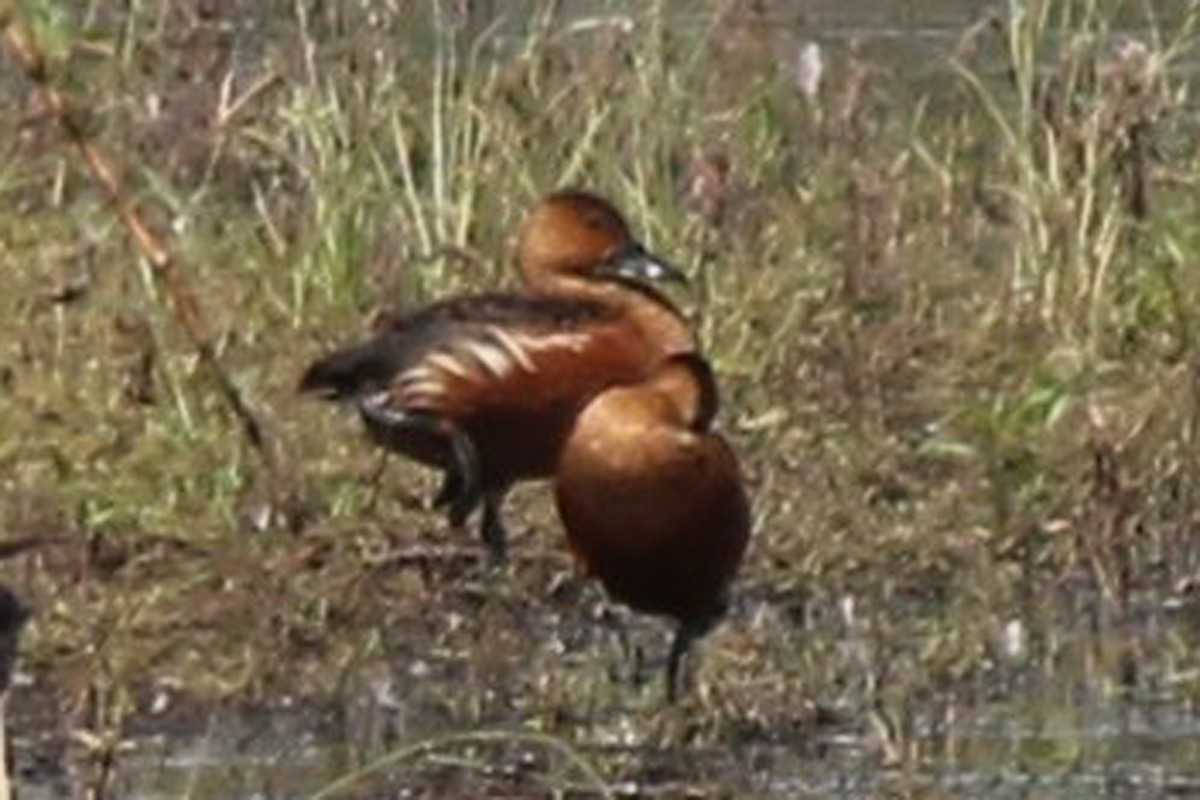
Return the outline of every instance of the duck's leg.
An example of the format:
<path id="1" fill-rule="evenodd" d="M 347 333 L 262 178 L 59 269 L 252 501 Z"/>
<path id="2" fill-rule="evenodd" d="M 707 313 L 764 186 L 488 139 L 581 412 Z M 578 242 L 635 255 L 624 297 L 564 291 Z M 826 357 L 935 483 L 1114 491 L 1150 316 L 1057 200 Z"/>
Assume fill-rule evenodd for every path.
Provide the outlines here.
<path id="1" fill-rule="evenodd" d="M 665 677 L 666 685 L 666 698 L 668 704 L 673 704 L 678 696 L 679 673 L 682 660 L 689 650 L 693 641 L 699 637 L 693 626 L 686 623 L 681 623 L 676 630 L 667 660 Z"/>
<path id="2" fill-rule="evenodd" d="M 502 521 L 500 509 L 510 487 L 506 486 L 499 489 L 492 489 L 483 492 L 483 510 L 479 532 L 480 539 L 488 551 L 493 562 L 500 563 L 506 559 L 507 549 L 507 531 Z M 461 479 L 457 470 L 447 469 L 443 475 L 443 480 L 438 493 L 433 502 L 435 507 L 448 506 L 460 492 Z"/>
<path id="3" fill-rule="evenodd" d="M 480 530 L 480 538 L 492 557 L 493 562 L 500 563 L 506 559 L 508 534 L 501 518 L 501 507 L 508 491 L 509 486 L 504 486 L 498 489 L 494 489 L 484 492 L 483 511 Z"/>
<path id="4" fill-rule="evenodd" d="M 445 442 L 447 446 L 444 482 L 435 503 L 448 506 L 448 517 L 453 526 L 460 527 L 483 500 L 481 468 L 476 450 L 469 437 L 450 419 L 428 411 L 393 410 L 387 406 L 389 396 L 384 393 L 360 399 L 358 408 L 373 436 L 394 449 L 404 452 L 403 442 L 406 437 L 421 437 Z"/>
<path id="5" fill-rule="evenodd" d="M 599 621 L 616 642 L 619 652 L 619 660 L 613 670 L 614 679 L 620 679 L 640 688 L 645 682 L 645 658 L 643 650 L 630 631 L 629 617 L 625 609 L 606 602 L 599 608 Z"/>
<path id="6" fill-rule="evenodd" d="M 720 618 L 719 614 L 682 621 L 677 627 L 668 656 L 666 667 L 666 697 L 668 703 L 674 703 L 678 696 L 681 664 L 694 641 L 707 633 Z"/>
<path id="7" fill-rule="evenodd" d="M 483 500 L 481 468 L 476 450 L 469 437 L 450 421 L 438 418 L 439 430 L 444 430 L 449 440 L 452 463 L 447 475 L 454 475 L 452 493 L 447 503 L 449 521 L 453 527 L 462 527 L 472 512 Z"/>
<path id="8" fill-rule="evenodd" d="M 460 480 L 456 471 L 448 469 L 443 472 L 442 482 L 436 495 L 433 499 L 432 504 L 434 508 L 441 508 L 447 506 L 459 491 Z"/>

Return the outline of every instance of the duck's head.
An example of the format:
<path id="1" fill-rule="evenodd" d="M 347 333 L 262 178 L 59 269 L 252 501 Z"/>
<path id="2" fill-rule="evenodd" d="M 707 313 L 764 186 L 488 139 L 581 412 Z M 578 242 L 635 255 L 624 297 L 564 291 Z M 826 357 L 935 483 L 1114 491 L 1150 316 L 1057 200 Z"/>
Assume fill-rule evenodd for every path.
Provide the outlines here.
<path id="1" fill-rule="evenodd" d="M 665 281 L 687 284 L 686 276 L 669 262 L 650 252 L 633 236 L 626 221 L 611 203 L 596 195 L 578 190 L 563 190 L 545 197 L 533 208 L 522 227 L 518 248 L 518 258 L 524 280 L 530 288 L 552 289 L 556 286 L 584 282 L 610 282 L 648 288 Z"/>

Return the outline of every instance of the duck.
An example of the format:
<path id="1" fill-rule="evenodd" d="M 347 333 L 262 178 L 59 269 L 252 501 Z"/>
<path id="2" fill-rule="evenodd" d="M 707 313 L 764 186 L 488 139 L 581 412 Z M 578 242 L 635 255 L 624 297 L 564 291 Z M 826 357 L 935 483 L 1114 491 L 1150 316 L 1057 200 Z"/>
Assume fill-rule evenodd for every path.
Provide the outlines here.
<path id="1" fill-rule="evenodd" d="M 710 428 L 719 406 L 717 384 L 710 364 L 695 351 L 671 355 L 643 382 L 613 387 L 595 396 L 574 418 L 555 473 L 555 500 L 568 544 L 582 572 L 598 580 L 611 598 L 639 612 L 667 617 L 675 622 L 675 631 L 666 664 L 665 678 L 668 703 L 678 697 L 680 665 L 693 643 L 714 627 L 726 614 L 730 587 L 746 551 L 751 529 L 750 505 L 737 458 L 725 438 Z"/>
<path id="2" fill-rule="evenodd" d="M 688 283 L 684 272 L 647 249 L 633 234 L 626 220 L 611 202 L 591 192 L 570 189 L 553 192 L 536 203 L 521 226 L 516 245 L 522 290 L 448 297 L 407 315 L 393 316 L 368 339 L 338 349 L 306 366 L 299 390 L 333 401 L 353 402 L 370 438 L 379 446 L 441 471 L 444 479 L 433 505 L 445 508 L 451 526 L 460 527 L 482 505 L 479 536 L 498 561 L 505 557 L 508 535 L 502 516 L 503 499 L 517 482 L 550 478 L 575 415 L 591 397 L 612 386 L 644 380 L 665 358 L 697 349 L 690 323 L 661 286 Z"/>

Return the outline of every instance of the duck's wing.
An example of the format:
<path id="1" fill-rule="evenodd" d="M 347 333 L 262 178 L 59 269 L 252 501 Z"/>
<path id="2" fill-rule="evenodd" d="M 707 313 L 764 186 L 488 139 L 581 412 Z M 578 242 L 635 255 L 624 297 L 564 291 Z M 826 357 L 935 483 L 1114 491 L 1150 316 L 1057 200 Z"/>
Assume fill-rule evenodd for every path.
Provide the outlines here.
<path id="1" fill-rule="evenodd" d="M 532 435 L 544 424 L 558 430 L 591 396 L 613 385 L 640 381 L 655 363 L 655 345 L 620 308 L 600 302 L 544 300 L 515 304 L 505 301 L 502 305 L 488 304 L 486 314 L 458 315 L 460 309 L 451 309 L 434 326 L 442 333 L 424 339 L 419 348 L 409 348 L 386 386 L 366 396 L 366 403 L 375 410 L 395 414 L 424 411 L 480 425 L 520 427 Z"/>
<path id="2" fill-rule="evenodd" d="M 489 376 L 526 365 L 530 357 L 529 342 L 544 342 L 559 336 L 561 346 L 576 331 L 604 321 L 613 311 L 601 304 L 589 300 L 496 293 L 455 298 L 436 303 L 414 313 L 389 319 L 371 339 L 340 349 L 308 365 L 298 388 L 335 400 L 350 399 L 381 390 L 408 373 L 407 385 L 418 387 L 441 375 L 459 375 L 474 372 Z"/>

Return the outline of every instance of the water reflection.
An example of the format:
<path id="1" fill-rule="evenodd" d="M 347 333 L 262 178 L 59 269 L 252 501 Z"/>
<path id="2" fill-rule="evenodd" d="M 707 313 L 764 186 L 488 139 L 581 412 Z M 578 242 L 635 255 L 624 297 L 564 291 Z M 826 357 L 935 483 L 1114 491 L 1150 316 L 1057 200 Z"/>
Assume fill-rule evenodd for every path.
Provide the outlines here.
<path id="1" fill-rule="evenodd" d="M 1027 679 L 1018 698 L 979 706 L 947 706 L 937 724 L 919 723 L 912 757 L 903 765 L 888 765 L 871 727 L 853 720 L 817 729 L 792 742 L 658 750 L 584 747 L 583 755 L 632 777 L 612 779 L 629 797 L 673 797 L 690 787 L 718 785 L 741 796 L 866 798 L 889 794 L 925 797 L 977 796 L 1063 800 L 1079 798 L 1174 798 L 1200 792 L 1200 715 L 1178 700 L 1132 694 L 1116 700 L 1099 692 L 1070 704 L 1048 702 L 1047 697 L 1069 698 L 1074 692 L 1050 675 L 1037 684 Z M 184 796 L 196 798 L 304 797 L 352 768 L 353 731 L 343 708 L 274 708 L 213 711 L 201 730 L 183 731 L 174 723 L 146 725 L 133 750 L 119 762 L 114 796 L 154 800 Z M 544 754 L 523 744 L 480 750 L 470 759 L 450 753 L 430 753 L 363 785 L 369 796 L 430 796 L 449 796 L 478 787 L 504 784 L 521 796 L 544 796 L 538 773 L 549 765 Z M 23 799 L 61 797 L 70 785 L 66 772 L 34 770 L 36 743 L 18 736 L 16 745 Z M 358 764 L 382 754 L 368 752 L 359 755 Z"/>

